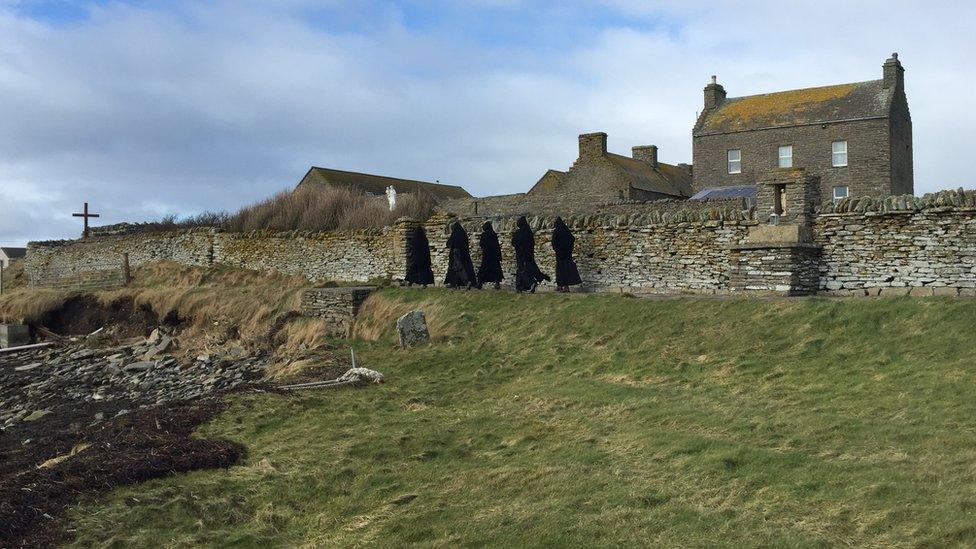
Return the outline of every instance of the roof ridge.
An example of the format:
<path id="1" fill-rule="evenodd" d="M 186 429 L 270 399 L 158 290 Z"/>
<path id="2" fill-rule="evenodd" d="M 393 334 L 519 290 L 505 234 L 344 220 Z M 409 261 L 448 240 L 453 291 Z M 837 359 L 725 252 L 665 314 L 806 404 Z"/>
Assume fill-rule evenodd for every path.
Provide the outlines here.
<path id="1" fill-rule="evenodd" d="M 408 179 L 399 177 L 383 175 L 372 173 L 361 172 L 331 168 L 326 168 L 312 165 L 309 172 L 316 170 L 341 173 L 353 175 L 368 176 L 401 181 L 415 183 L 420 183 L 426 185 L 446 187 L 460 189 L 464 190 L 460 185 L 456 185 L 412 179 Z"/>
<path id="2" fill-rule="evenodd" d="M 799 92 L 804 91 L 815 90 L 847 86 L 853 86 L 865 84 L 883 82 L 882 78 L 862 81 L 834 84 L 791 89 L 772 92 L 760 93 L 740 96 L 728 97 L 722 103 L 734 100 L 748 98 L 749 98 Z"/>

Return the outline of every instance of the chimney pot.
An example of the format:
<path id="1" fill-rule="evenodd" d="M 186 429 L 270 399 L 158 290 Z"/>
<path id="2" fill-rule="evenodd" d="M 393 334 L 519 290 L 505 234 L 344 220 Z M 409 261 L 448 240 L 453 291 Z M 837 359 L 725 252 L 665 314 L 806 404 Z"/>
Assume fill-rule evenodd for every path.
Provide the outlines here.
<path id="1" fill-rule="evenodd" d="M 712 75 L 711 78 L 711 84 L 717 84 L 717 77 L 716 75 Z"/>

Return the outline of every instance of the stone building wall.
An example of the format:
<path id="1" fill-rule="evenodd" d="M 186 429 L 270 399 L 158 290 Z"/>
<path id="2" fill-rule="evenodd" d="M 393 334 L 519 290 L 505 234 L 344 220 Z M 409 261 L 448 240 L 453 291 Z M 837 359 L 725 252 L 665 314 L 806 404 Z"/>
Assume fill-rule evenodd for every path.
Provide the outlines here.
<path id="1" fill-rule="evenodd" d="M 809 174 L 821 176 L 821 195 L 823 200 L 831 199 L 833 186 L 847 186 L 851 197 L 889 195 L 893 192 L 889 119 L 873 119 L 867 120 L 803 126 L 695 136 L 693 140 L 694 191 L 710 187 L 754 184 L 778 166 L 778 146 L 793 145 L 793 167 L 805 169 Z M 832 141 L 848 140 L 848 167 L 832 167 Z M 727 150 L 741 149 L 741 174 L 728 174 Z"/>

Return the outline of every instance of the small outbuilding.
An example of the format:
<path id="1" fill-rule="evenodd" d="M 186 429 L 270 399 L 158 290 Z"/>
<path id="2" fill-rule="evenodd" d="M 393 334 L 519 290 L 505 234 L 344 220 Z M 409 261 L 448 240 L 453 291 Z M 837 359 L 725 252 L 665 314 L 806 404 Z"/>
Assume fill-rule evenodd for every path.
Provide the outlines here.
<path id="1" fill-rule="evenodd" d="M 0 266 L 6 268 L 10 267 L 11 263 L 23 260 L 26 256 L 27 248 L 17 247 L 0 247 Z"/>

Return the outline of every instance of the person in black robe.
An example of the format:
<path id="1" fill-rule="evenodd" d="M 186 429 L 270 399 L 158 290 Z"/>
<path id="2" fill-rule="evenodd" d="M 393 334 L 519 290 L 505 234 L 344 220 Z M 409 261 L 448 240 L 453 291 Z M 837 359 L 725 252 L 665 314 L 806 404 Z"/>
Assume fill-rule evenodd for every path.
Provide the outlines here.
<path id="1" fill-rule="evenodd" d="M 573 259 L 573 252 L 575 237 L 564 222 L 561 217 L 556 217 L 551 244 L 555 254 L 556 262 L 556 277 L 557 292 L 569 292 L 569 286 L 583 284 L 576 264 Z"/>
<path id="2" fill-rule="evenodd" d="M 418 226 L 412 232 L 406 252 L 406 273 L 405 280 L 408 286 L 415 284 L 419 284 L 426 288 L 426 286 L 434 284 L 434 277 L 431 266 L 430 245 L 423 226 Z"/>
<path id="3" fill-rule="evenodd" d="M 451 234 L 447 242 L 447 246 L 449 253 L 449 262 L 445 282 L 448 287 L 458 288 L 463 287 L 472 288 L 477 286 L 477 281 L 470 252 L 468 235 L 459 222 L 452 224 Z"/>
<path id="4" fill-rule="evenodd" d="M 486 283 L 493 283 L 495 288 L 498 289 L 503 278 L 503 274 L 501 264 L 501 249 L 497 233 L 494 230 L 491 222 L 487 221 L 483 224 L 481 236 L 480 234 L 479 243 L 482 253 L 481 263 L 478 270 L 478 285 L 480 289 Z"/>
<path id="5" fill-rule="evenodd" d="M 551 280 L 549 276 L 541 272 L 534 258 L 534 249 L 535 245 L 534 236 L 524 215 L 517 220 L 517 227 L 512 236 L 512 245 L 515 250 L 516 260 L 516 290 L 520 293 L 526 291 L 535 292 L 539 282 Z"/>

